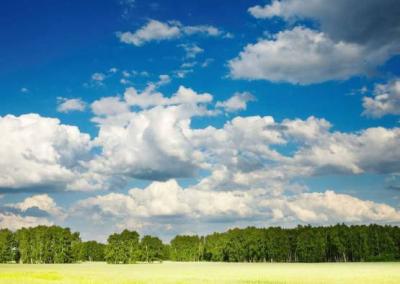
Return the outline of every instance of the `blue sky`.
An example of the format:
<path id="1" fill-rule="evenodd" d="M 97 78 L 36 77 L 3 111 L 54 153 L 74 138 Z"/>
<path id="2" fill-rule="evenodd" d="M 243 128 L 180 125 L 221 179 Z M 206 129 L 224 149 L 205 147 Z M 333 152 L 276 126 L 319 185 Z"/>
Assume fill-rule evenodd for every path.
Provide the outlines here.
<path id="1" fill-rule="evenodd" d="M 296 0 L 268 1 L 146 1 L 137 0 L 81 1 L 18 1 L 4 1 L 0 14 L 2 44 L 0 48 L 0 158 L 0 226 L 14 228 L 39 224 L 58 224 L 82 231 L 82 237 L 104 240 L 107 234 L 125 227 L 167 238 L 179 233 L 204 233 L 239 226 L 254 225 L 261 226 L 278 225 L 350 223 L 400 223 L 399 189 L 400 157 L 400 65 L 399 2 L 390 0 L 365 2 L 362 7 L 358 1 L 315 1 L 303 4 Z"/>

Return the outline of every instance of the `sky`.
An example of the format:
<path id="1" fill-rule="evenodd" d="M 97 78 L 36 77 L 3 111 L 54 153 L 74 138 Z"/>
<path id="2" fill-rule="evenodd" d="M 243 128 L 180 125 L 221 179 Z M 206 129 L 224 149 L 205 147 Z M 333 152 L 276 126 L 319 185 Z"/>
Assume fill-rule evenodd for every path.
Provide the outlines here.
<path id="1" fill-rule="evenodd" d="M 201 234 L 248 226 L 274 226 L 291 227 L 301 224 L 321 225 L 374 223 L 400 225 L 400 4 L 398 0 L 337 0 L 302 1 L 298 0 L 186 1 L 103 0 L 99 1 L 5 0 L 0 10 L 0 228 L 16 229 L 40 224 L 65 226 L 80 232 L 83 239 L 105 241 L 110 233 L 127 229 L 158 236 L 167 241 L 177 234 Z"/>

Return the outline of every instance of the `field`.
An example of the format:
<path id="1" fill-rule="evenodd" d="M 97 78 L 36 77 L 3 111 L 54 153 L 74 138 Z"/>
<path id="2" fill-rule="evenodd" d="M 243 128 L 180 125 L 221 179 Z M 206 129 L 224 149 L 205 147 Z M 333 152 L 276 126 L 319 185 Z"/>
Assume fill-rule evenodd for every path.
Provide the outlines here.
<path id="1" fill-rule="evenodd" d="M 167 262 L 163 263 L 126 265 L 110 265 L 103 263 L 98 263 L 39 265 L 0 264 L 0 283 L 12 284 L 17 283 L 85 283 L 89 284 L 105 283 L 109 284 L 118 283 L 372 283 L 400 283 L 400 263 L 335 263 L 303 264 L 295 263 L 291 264 L 265 263 L 260 264 L 252 263 L 184 263 Z"/>

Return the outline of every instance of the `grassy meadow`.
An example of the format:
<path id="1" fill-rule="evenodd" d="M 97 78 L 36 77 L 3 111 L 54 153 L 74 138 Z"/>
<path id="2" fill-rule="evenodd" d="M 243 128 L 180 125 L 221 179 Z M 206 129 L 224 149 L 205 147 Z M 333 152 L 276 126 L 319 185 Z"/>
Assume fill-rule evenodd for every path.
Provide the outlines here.
<path id="1" fill-rule="evenodd" d="M 12 284 L 17 283 L 53 283 L 100 284 L 105 283 L 109 284 L 116 283 L 369 283 L 373 284 L 380 283 L 400 283 L 400 263 L 322 263 L 314 264 L 292 263 L 210 263 L 203 262 L 196 263 L 163 262 L 163 263 L 124 265 L 113 265 L 102 263 L 24 265 L 16 264 L 0 264 L 0 283 Z"/>

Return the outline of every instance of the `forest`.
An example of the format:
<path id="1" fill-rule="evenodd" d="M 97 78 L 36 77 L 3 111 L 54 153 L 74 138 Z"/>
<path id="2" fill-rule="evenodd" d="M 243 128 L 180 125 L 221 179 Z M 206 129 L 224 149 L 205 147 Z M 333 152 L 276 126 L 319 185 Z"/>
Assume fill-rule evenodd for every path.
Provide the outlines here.
<path id="1" fill-rule="evenodd" d="M 356 225 L 350 226 L 339 224 L 334 226 L 324 227 L 300 226 L 288 229 L 277 227 L 262 228 L 248 227 L 243 229 L 235 228 L 222 233 L 214 233 L 206 236 L 188 235 L 178 235 L 171 240 L 169 244 L 164 244 L 158 237 L 146 235 L 142 237 L 136 232 L 127 230 L 109 235 L 106 245 L 95 241 L 82 241 L 78 232 L 73 232 L 68 228 L 64 228 L 57 226 L 39 226 L 31 228 L 23 228 L 13 232 L 7 229 L 0 229 L 0 263 L 25 263 L 29 264 L 48 263 L 72 263 L 88 261 L 103 261 L 114 264 L 121 264 L 169 260 L 176 261 L 259 262 L 359 262 L 382 261 L 400 261 L 400 228 L 396 226 L 368 225 Z"/>

